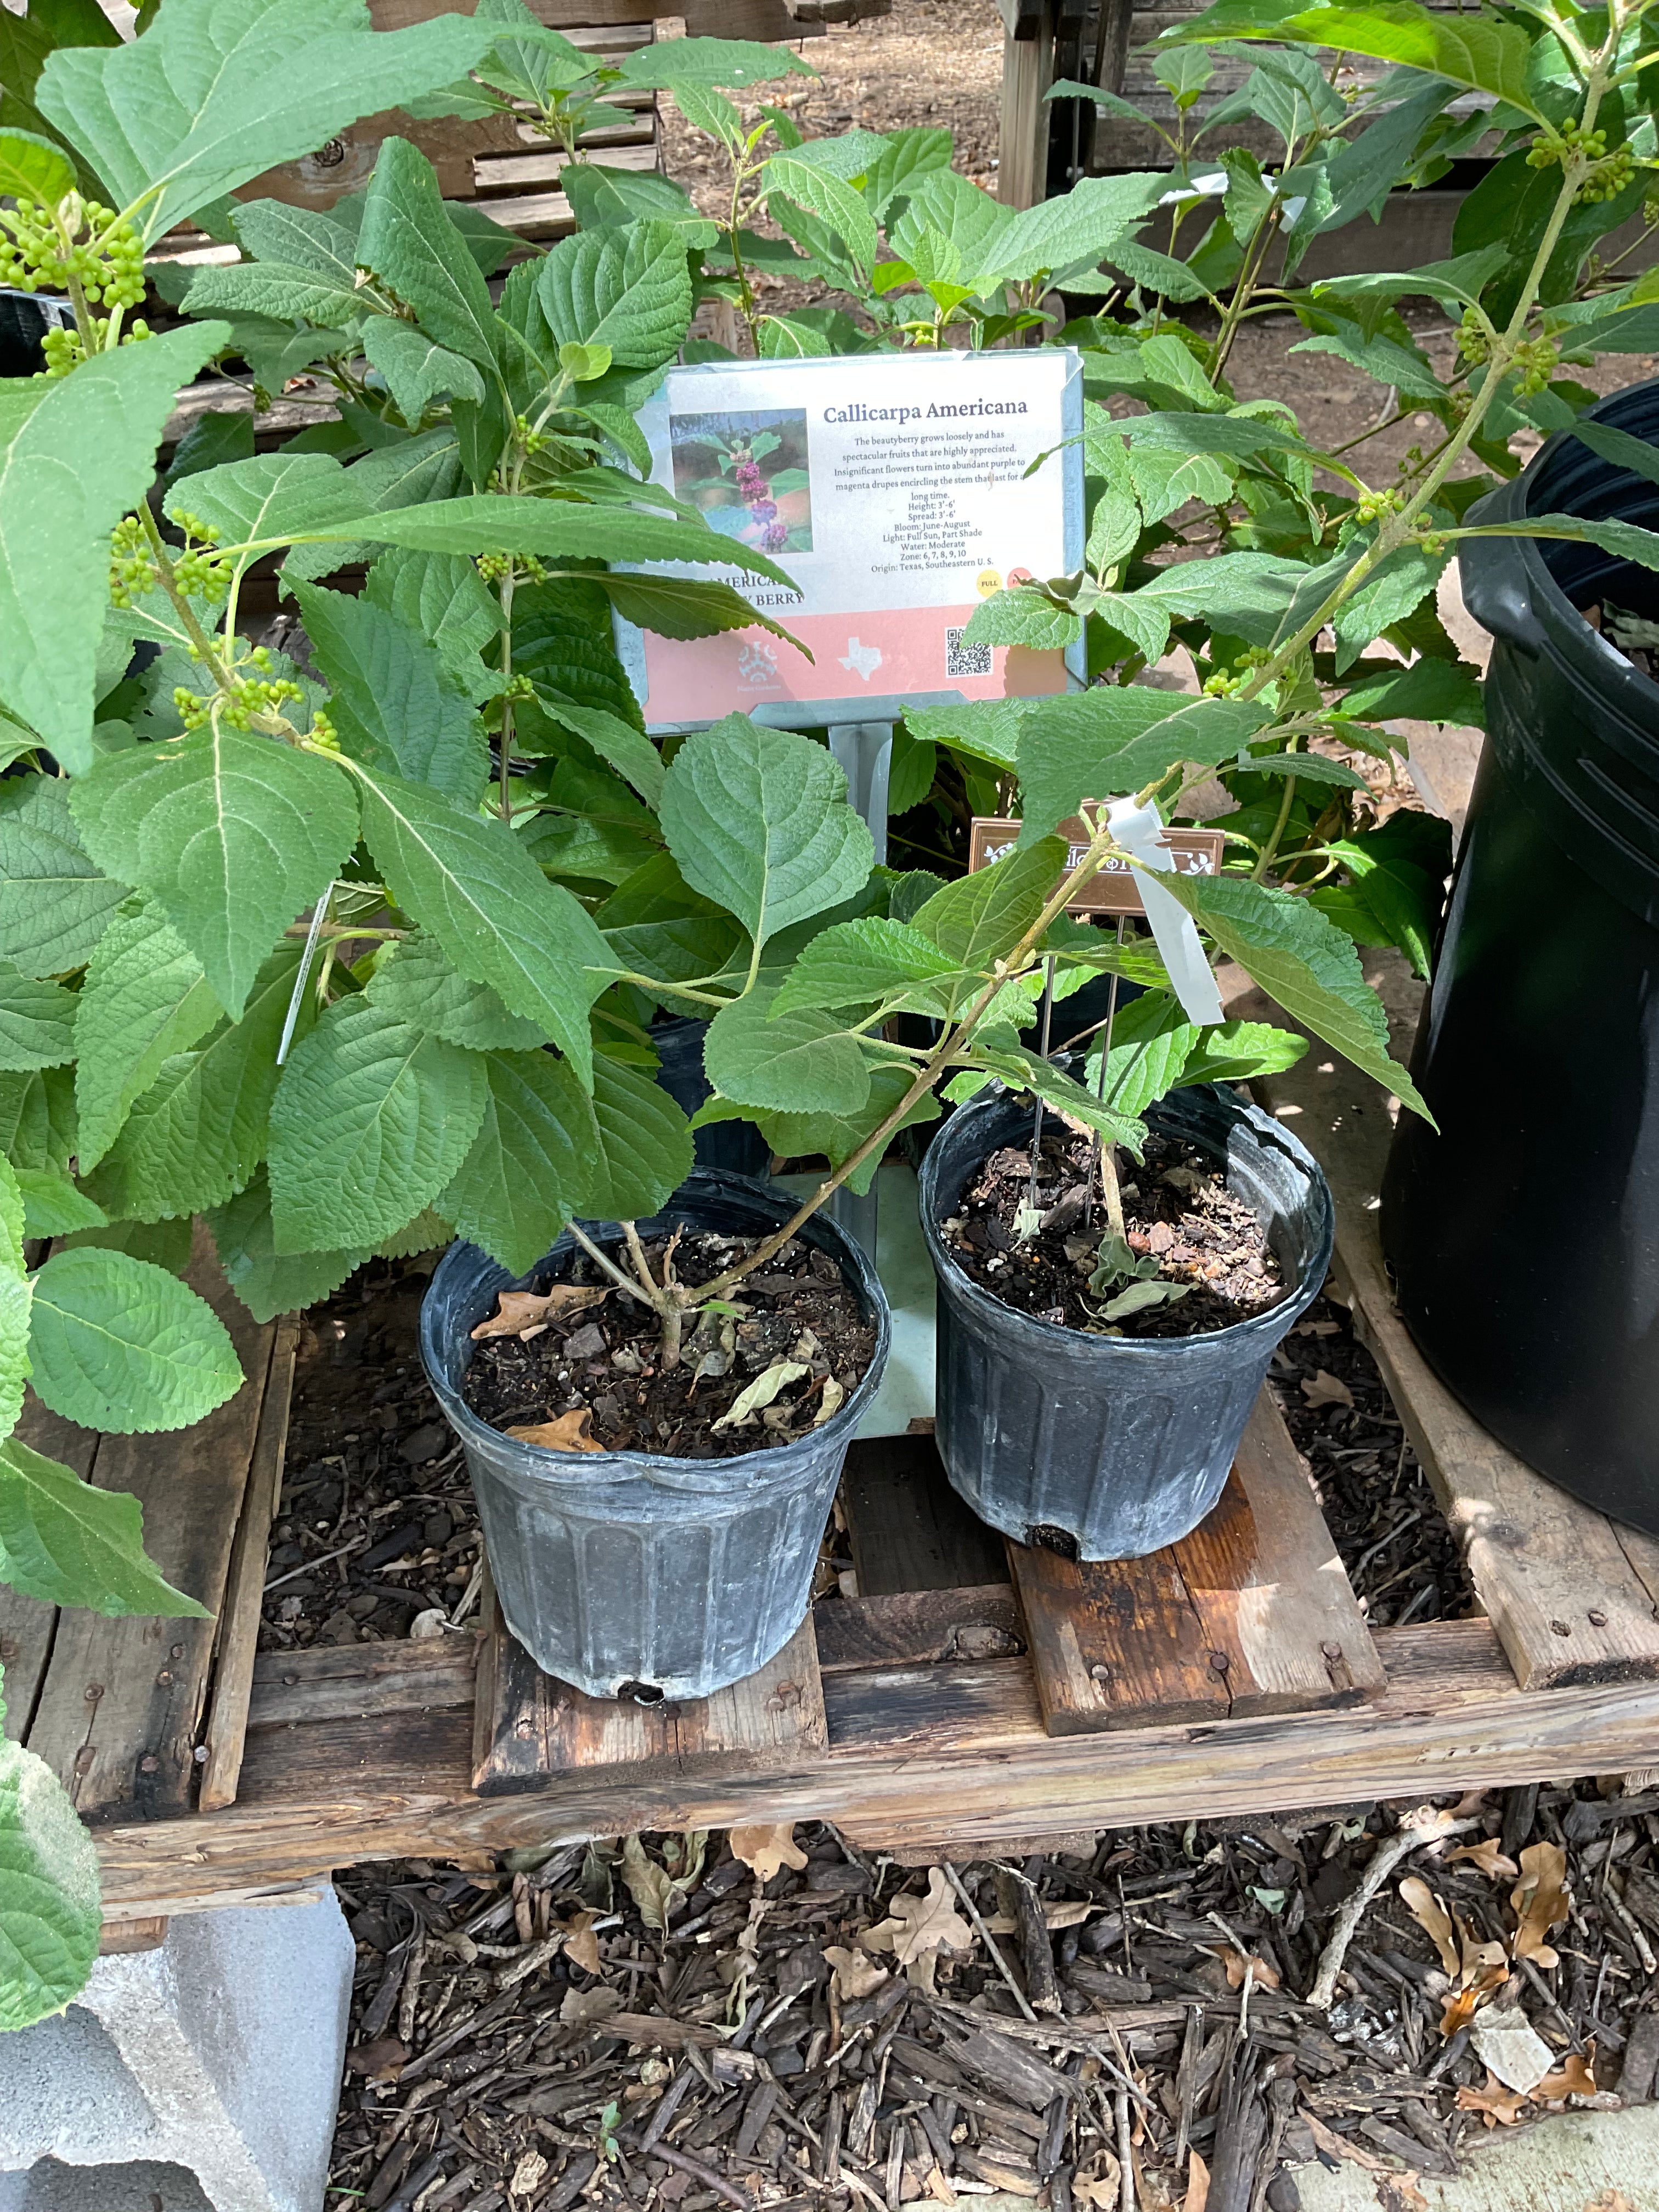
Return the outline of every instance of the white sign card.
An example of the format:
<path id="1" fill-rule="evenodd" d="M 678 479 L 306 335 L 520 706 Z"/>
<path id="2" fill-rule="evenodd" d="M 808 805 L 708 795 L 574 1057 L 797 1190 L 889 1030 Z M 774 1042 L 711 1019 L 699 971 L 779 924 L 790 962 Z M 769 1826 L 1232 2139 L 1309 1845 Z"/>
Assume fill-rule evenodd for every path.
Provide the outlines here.
<path id="1" fill-rule="evenodd" d="M 1063 653 L 963 643 L 963 632 L 981 601 L 1009 583 L 1078 571 L 1085 541 L 1082 365 L 1073 348 L 711 363 L 674 368 L 637 418 L 653 454 L 652 478 L 702 512 L 714 528 L 769 554 L 798 587 L 792 590 L 744 570 L 658 567 L 654 573 L 719 576 L 803 642 L 812 658 L 760 627 L 700 640 L 672 641 L 618 622 L 618 646 L 653 732 L 699 728 L 735 710 L 793 728 L 895 720 L 906 707 L 1057 693 L 1084 676 L 1081 643 Z"/>

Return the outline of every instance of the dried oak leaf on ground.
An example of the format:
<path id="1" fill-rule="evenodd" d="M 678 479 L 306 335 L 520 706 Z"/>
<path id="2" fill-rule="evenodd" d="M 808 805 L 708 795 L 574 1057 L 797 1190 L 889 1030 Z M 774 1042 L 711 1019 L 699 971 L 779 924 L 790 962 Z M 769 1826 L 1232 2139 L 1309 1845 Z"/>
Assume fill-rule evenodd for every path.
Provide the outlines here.
<path id="1" fill-rule="evenodd" d="M 1566 1886 L 1566 1856 L 1559 1845 L 1545 1840 L 1525 1848 L 1520 1854 L 1520 1879 L 1510 1893 L 1510 1903 L 1520 1919 L 1512 1946 L 1515 1958 L 1531 1960 L 1542 1968 L 1558 1966 L 1559 1955 L 1547 1941 L 1548 1934 L 1567 1920 L 1571 1902 Z"/>
<path id="2" fill-rule="evenodd" d="M 794 1841 L 793 1823 L 735 1826 L 728 1832 L 732 1855 L 750 1868 L 759 1883 L 769 1882 L 785 1865 L 798 1871 L 808 1866 L 807 1854 Z"/>
<path id="3" fill-rule="evenodd" d="M 929 1870 L 927 1894 L 924 1897 L 902 1893 L 891 1899 L 889 1918 L 863 1931 L 857 1941 L 865 1949 L 891 1951 L 914 1985 L 931 1991 L 939 1951 L 943 1948 L 967 1954 L 975 1942 L 973 1929 L 956 1911 L 954 1897 L 945 1871 L 937 1866 Z"/>
<path id="4" fill-rule="evenodd" d="M 890 1972 L 866 1953 L 842 1946 L 825 1946 L 822 1955 L 834 1971 L 836 1999 L 844 2004 L 870 1996 L 889 1981 Z"/>

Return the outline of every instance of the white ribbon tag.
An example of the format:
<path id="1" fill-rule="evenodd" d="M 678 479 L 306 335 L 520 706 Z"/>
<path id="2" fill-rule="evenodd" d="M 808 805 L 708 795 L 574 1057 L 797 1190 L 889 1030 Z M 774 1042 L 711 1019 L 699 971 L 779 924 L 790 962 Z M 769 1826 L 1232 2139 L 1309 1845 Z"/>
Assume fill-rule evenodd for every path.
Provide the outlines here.
<path id="1" fill-rule="evenodd" d="M 1145 911 L 1175 993 L 1188 1021 L 1200 1025 L 1220 1024 L 1226 1017 L 1192 916 L 1170 893 L 1141 872 L 1137 875 Z M 1173 873 L 1176 860 L 1164 840 L 1165 829 L 1155 808 L 1125 798 L 1109 804 L 1106 818 L 1116 843 L 1150 869 Z"/>

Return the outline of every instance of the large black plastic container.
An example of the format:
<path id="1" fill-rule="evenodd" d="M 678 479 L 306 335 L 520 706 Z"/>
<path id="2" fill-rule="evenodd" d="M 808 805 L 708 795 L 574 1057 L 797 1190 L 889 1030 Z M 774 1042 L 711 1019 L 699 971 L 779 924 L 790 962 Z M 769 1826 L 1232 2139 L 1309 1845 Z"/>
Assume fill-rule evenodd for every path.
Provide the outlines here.
<path id="1" fill-rule="evenodd" d="M 1621 1520 L 1659 1534 L 1659 690 L 1601 638 L 1577 611 L 1601 599 L 1659 617 L 1659 576 L 1583 544 L 1512 538 L 1466 541 L 1460 557 L 1466 604 L 1497 639 L 1486 689 L 1488 730 L 1412 1071 L 1441 1128 L 1402 1113 L 1384 1180 L 1382 1231 L 1407 1327 L 1446 1384 L 1496 1437 L 1539 1470 Z M 1471 510 L 1471 520 L 1561 512 L 1659 526 L 1659 488 L 1609 465 L 1570 434 L 1552 438 L 1520 478 Z M 1659 385 L 1648 383 L 1601 402 L 1590 416 L 1648 441 L 1659 441 Z"/>
<path id="2" fill-rule="evenodd" d="M 69 301 L 53 295 L 32 294 L 9 288 L 0 288 L 0 377 L 33 376 L 44 368 L 43 337 L 49 329 L 73 325 L 73 316 Z"/>
<path id="3" fill-rule="evenodd" d="M 657 1080 L 690 1117 L 712 1095 L 702 1058 L 708 1024 L 705 1021 L 675 1016 L 654 1024 L 649 1035 L 660 1062 Z M 746 1121 L 724 1121 L 694 1131 L 695 1159 L 698 1167 L 762 1178 L 769 1174 L 771 1151 L 756 1124 Z"/>
<path id="4" fill-rule="evenodd" d="M 422 1305 L 420 1349 L 428 1378 L 466 1453 L 496 1592 L 507 1627 L 547 1673 L 597 1696 L 699 1698 L 755 1672 L 786 1643 L 806 1613 L 814 1567 L 848 1447 L 878 1386 L 890 1345 L 889 1310 L 877 1276 L 860 1249 L 819 1214 L 799 1234 L 833 1256 L 876 1328 L 875 1353 L 865 1376 L 830 1420 L 803 1438 L 722 1460 L 695 1460 L 635 1452 L 565 1454 L 518 1442 L 478 1419 L 460 1395 L 476 1324 L 495 1310 L 498 1293 L 562 1272 L 576 1249 L 567 1232 L 538 1268 L 517 1278 L 469 1243 L 453 1243 L 439 1266 Z M 750 1236 L 768 1234 L 788 1218 L 797 1202 L 790 1194 L 726 1174 L 695 1170 L 659 1217 L 638 1225 L 646 1236 L 677 1224 Z M 622 1242 L 618 1224 L 584 1224 L 602 1246 Z"/>
<path id="5" fill-rule="evenodd" d="M 1085 1560 L 1143 1556 L 1188 1534 L 1216 1504 L 1274 1347 L 1324 1285 L 1334 1228 L 1330 1195 L 1317 1163 L 1285 1128 L 1224 1088 L 1196 1086 L 1173 1093 L 1145 1116 L 1158 1132 L 1185 1138 L 1226 1164 L 1228 1188 L 1253 1208 L 1291 1287 L 1280 1304 L 1210 1335 L 1163 1340 L 1099 1337 L 1031 1317 L 991 1297 L 958 1267 L 939 1231 L 981 1163 L 1001 1145 L 1030 1142 L 1033 1109 L 1006 1097 L 958 1110 L 927 1151 L 921 1176 L 921 1220 L 938 1279 L 936 1439 L 952 1485 L 985 1522 L 1024 1543 L 1037 1531 L 1065 1531 Z"/>

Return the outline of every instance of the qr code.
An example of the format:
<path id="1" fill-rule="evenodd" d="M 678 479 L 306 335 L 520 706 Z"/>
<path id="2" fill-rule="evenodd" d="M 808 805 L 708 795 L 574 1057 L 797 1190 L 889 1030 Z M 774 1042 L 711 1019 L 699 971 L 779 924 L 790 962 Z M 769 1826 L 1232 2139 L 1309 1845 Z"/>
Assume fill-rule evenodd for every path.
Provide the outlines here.
<path id="1" fill-rule="evenodd" d="M 964 627 L 947 627 L 945 630 L 946 675 L 954 678 L 988 677 L 992 672 L 992 647 L 988 644 L 963 645 Z"/>

